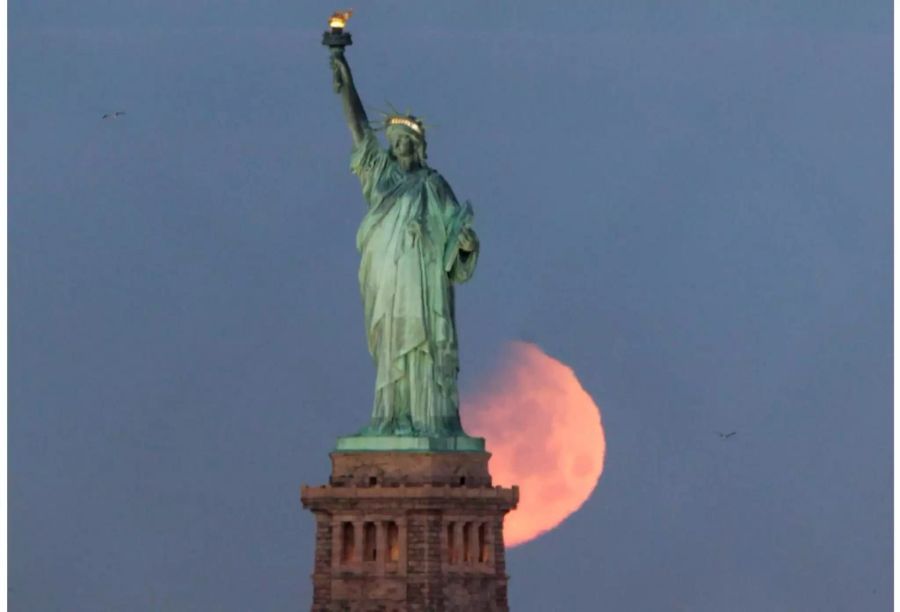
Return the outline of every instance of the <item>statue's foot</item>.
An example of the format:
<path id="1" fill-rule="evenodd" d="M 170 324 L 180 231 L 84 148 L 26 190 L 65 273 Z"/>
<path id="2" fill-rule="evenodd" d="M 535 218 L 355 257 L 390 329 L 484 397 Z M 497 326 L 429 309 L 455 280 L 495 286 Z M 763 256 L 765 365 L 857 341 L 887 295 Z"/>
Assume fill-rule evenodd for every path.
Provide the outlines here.
<path id="1" fill-rule="evenodd" d="M 413 436 L 417 435 L 417 431 L 413 428 L 411 420 L 407 417 L 399 417 L 393 424 L 393 430 L 392 435 L 399 436 Z"/>
<path id="2" fill-rule="evenodd" d="M 420 435 L 413 426 L 409 418 L 400 417 L 386 422 L 373 423 L 359 431 L 356 435 L 359 436 L 415 436 Z"/>

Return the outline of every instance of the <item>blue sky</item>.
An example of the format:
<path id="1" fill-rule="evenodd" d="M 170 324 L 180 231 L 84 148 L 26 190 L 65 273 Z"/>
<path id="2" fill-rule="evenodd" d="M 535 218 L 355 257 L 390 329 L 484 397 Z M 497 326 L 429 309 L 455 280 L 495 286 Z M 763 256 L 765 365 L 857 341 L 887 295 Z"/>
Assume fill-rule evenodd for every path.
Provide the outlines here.
<path id="1" fill-rule="evenodd" d="M 474 207 L 483 252 L 475 278 L 458 291 L 463 391 L 479 386 L 510 340 L 527 339 L 572 367 L 602 410 L 608 450 L 604 475 L 591 500 L 559 529 L 509 553 L 510 601 L 516 611 L 826 611 L 887 609 L 891 598 L 891 170 L 891 5 L 886 2 L 737 2 L 727 2 L 426 3 L 376 2 L 354 7 L 350 61 L 367 108 L 405 107 L 429 120 L 429 160 Z M 319 37 L 333 5 L 323 2 L 11 1 L 9 5 L 9 577 L 11 610 L 296 610 L 310 600 L 313 520 L 299 505 L 299 484 L 324 482 L 333 441 L 367 420 L 373 372 L 364 342 L 353 237 L 364 207 L 348 162 L 350 144 Z M 114 123 L 99 118 L 113 109 L 128 112 Z M 739 431 L 724 442 L 714 431 Z"/>

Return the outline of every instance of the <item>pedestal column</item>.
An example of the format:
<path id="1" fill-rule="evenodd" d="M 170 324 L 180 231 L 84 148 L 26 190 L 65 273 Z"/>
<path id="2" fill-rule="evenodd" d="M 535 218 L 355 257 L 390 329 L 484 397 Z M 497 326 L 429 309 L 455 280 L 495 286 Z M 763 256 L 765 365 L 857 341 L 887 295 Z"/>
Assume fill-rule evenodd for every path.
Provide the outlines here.
<path id="1" fill-rule="evenodd" d="M 493 487 L 488 468 L 489 453 L 460 451 L 438 452 L 361 451 L 332 453 L 332 474 L 328 485 L 301 488 L 302 505 L 315 513 L 317 522 L 313 612 L 496 612 L 508 610 L 505 553 L 502 538 L 502 519 L 518 502 L 518 488 Z M 340 522 L 353 522 L 355 547 L 350 560 L 340 559 Z M 376 523 L 376 562 L 364 558 L 366 521 Z M 387 525 L 397 525 L 398 562 L 387 562 Z M 469 533 L 469 560 L 463 560 L 463 524 L 472 523 Z M 481 523 L 486 526 L 481 534 L 491 551 L 483 561 L 479 555 Z M 455 558 L 450 557 L 448 530 L 454 532 Z"/>

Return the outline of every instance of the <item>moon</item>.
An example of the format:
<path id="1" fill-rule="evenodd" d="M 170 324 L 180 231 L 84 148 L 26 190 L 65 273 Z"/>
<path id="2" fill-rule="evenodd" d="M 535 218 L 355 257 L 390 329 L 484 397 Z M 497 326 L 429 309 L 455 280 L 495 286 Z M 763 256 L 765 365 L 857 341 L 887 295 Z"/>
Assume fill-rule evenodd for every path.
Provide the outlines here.
<path id="1" fill-rule="evenodd" d="M 514 341 L 508 346 L 502 365 L 488 379 L 481 390 L 463 400 L 461 413 L 465 430 L 471 435 L 484 437 L 491 456 L 490 468 L 495 484 L 506 486 L 519 485 L 520 495 L 518 507 L 507 515 L 504 524 L 504 539 L 508 548 L 521 545 L 555 528 L 581 507 L 595 489 L 602 472 L 605 454 L 605 440 L 599 409 L 591 397 L 583 388 L 571 368 L 546 354 L 535 344 Z"/>

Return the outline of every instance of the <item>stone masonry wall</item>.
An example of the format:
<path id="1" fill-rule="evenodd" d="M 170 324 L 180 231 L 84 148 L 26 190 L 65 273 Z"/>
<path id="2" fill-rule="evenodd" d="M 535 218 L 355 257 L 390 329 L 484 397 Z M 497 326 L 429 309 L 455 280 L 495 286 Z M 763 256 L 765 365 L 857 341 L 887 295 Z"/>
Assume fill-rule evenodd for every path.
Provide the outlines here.
<path id="1" fill-rule="evenodd" d="M 316 553 L 313 577 L 312 612 L 508 612 L 505 552 L 502 537 L 503 516 L 517 504 L 518 490 L 491 486 L 486 453 L 427 453 L 416 458 L 415 453 L 334 453 L 331 485 L 302 488 L 301 500 L 316 516 Z M 390 546 L 387 537 L 391 529 L 393 534 Z"/>

